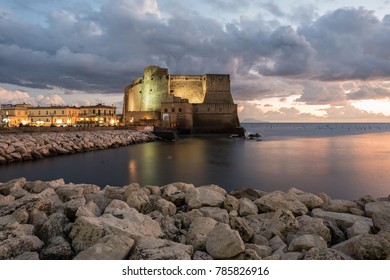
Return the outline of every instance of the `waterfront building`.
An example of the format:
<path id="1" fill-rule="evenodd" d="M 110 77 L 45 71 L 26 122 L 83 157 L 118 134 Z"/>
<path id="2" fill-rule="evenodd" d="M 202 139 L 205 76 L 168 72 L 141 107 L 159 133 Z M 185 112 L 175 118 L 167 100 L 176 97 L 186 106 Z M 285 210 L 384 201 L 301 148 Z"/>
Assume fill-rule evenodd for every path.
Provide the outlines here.
<path id="1" fill-rule="evenodd" d="M 18 104 L 14 105 L 10 104 L 0 105 L 1 126 L 19 126 L 23 125 L 38 126 L 73 126 L 77 125 L 84 126 L 109 126 L 118 125 L 118 119 L 116 115 L 116 107 L 99 104 L 91 106 L 83 106 L 79 107 L 73 106 L 33 106 L 30 104 Z"/>
<path id="2" fill-rule="evenodd" d="M 172 75 L 168 74 L 168 69 L 155 66 L 149 66 L 144 69 L 144 74 L 142 78 L 137 78 L 130 85 L 126 87 L 124 93 L 123 116 L 123 121 L 125 125 L 151 125 L 176 128 L 204 132 L 219 132 L 230 131 L 240 125 L 237 113 L 237 106 L 233 101 L 230 89 L 230 76 L 225 74 L 181 75 Z"/>

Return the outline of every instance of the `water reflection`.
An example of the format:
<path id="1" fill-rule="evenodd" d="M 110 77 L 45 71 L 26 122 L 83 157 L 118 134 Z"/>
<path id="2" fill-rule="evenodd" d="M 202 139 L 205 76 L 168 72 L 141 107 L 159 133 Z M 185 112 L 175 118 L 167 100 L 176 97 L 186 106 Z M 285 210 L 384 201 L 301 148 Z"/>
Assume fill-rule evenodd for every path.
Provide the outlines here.
<path id="1" fill-rule="evenodd" d="M 198 186 L 208 184 L 218 184 L 229 190 L 240 187 L 253 187 L 267 191 L 284 190 L 293 187 L 314 193 L 325 192 L 336 198 L 354 199 L 369 193 L 377 197 L 390 195 L 390 133 L 386 133 L 336 136 L 330 137 L 322 137 L 290 138 L 282 140 L 250 141 L 232 141 L 221 137 L 199 138 L 190 138 L 174 143 L 159 142 L 136 145 L 114 149 L 45 159 L 40 161 L 9 165 L 0 167 L 0 182 L 23 176 L 30 180 L 48 180 L 64 178 L 66 182 L 80 183 L 85 182 L 97 184 L 102 187 L 109 185 L 123 186 L 135 181 L 143 185 L 162 185 L 178 181 L 192 183 Z"/>

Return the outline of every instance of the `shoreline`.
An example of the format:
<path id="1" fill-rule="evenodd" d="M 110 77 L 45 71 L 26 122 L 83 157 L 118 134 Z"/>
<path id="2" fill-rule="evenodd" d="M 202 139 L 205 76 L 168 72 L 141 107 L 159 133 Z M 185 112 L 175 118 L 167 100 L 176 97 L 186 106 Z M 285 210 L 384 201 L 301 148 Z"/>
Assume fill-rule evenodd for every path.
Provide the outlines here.
<path id="1" fill-rule="evenodd" d="M 98 185 L 65 183 L 63 179 L 48 181 L 28 181 L 22 177 L 0 184 L 0 259 L 17 259 L 21 260 L 56 259 L 70 260 L 131 259 L 176 260 L 180 259 L 207 260 L 215 259 L 317 260 L 390 259 L 390 197 L 378 198 L 366 196 L 354 201 L 334 199 L 323 193 L 313 194 L 293 188 L 286 192 L 279 191 L 265 192 L 253 189 L 238 189 L 228 193 L 216 184 L 196 187 L 192 184 L 177 182 L 162 186 L 144 186 L 134 183 L 121 187 L 107 186 L 101 189 Z"/>
<path id="2" fill-rule="evenodd" d="M 153 134 L 148 132 L 141 132 L 130 130 L 93 130 L 89 131 L 46 132 L 22 133 L 13 133 L 0 135 L 0 165 L 10 164 L 8 163 L 43 159 L 41 158 L 63 155 L 114 148 L 140 143 L 144 143 L 154 141 L 159 138 Z"/>

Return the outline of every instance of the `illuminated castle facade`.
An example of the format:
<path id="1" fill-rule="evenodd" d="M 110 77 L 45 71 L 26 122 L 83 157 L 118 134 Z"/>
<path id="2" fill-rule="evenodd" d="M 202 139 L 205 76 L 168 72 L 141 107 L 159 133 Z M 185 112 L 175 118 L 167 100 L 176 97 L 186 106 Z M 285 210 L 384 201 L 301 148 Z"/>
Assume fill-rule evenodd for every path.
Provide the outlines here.
<path id="1" fill-rule="evenodd" d="M 237 106 L 233 101 L 230 89 L 230 76 L 225 74 L 183 75 L 168 75 L 168 69 L 155 66 L 149 66 L 144 69 L 144 77 L 135 79 L 130 85 L 125 88 L 124 96 L 123 115 L 123 122 L 127 125 L 151 125 L 167 127 L 172 127 L 194 131 L 207 132 L 228 132 L 240 125 L 237 113 Z"/>

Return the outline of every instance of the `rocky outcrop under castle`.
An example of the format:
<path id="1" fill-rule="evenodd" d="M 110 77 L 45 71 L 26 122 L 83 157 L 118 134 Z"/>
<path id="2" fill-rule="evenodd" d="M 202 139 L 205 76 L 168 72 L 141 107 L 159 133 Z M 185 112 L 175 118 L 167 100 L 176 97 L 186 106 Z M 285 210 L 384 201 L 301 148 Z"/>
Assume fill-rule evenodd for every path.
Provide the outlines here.
<path id="1" fill-rule="evenodd" d="M 113 148 L 132 144 L 152 141 L 156 140 L 156 136 L 151 133 L 145 132 L 140 132 L 129 130 L 102 130 L 98 131 L 85 131 L 57 133 L 31 133 L 9 134 L 0 135 L 0 165 L 15 162 L 40 159 L 46 157 L 98 150 Z"/>
<path id="2" fill-rule="evenodd" d="M 163 186 L 140 186 L 135 183 L 121 187 L 107 186 L 102 189 L 98 185 L 65 183 L 63 179 L 46 182 L 39 181 L 29 182 L 24 178 L 19 178 L 0 184 L 0 259 L 129 259 L 133 260 L 142 259 L 167 260 L 182 259 L 246 259 L 309 260 L 390 259 L 390 197 L 377 199 L 367 195 L 355 201 L 332 199 L 325 194 L 311 194 L 293 188 L 286 192 L 277 191 L 268 193 L 252 189 L 239 189 L 228 194 L 223 188 L 215 185 L 196 187 L 192 184 L 174 183 Z"/>

